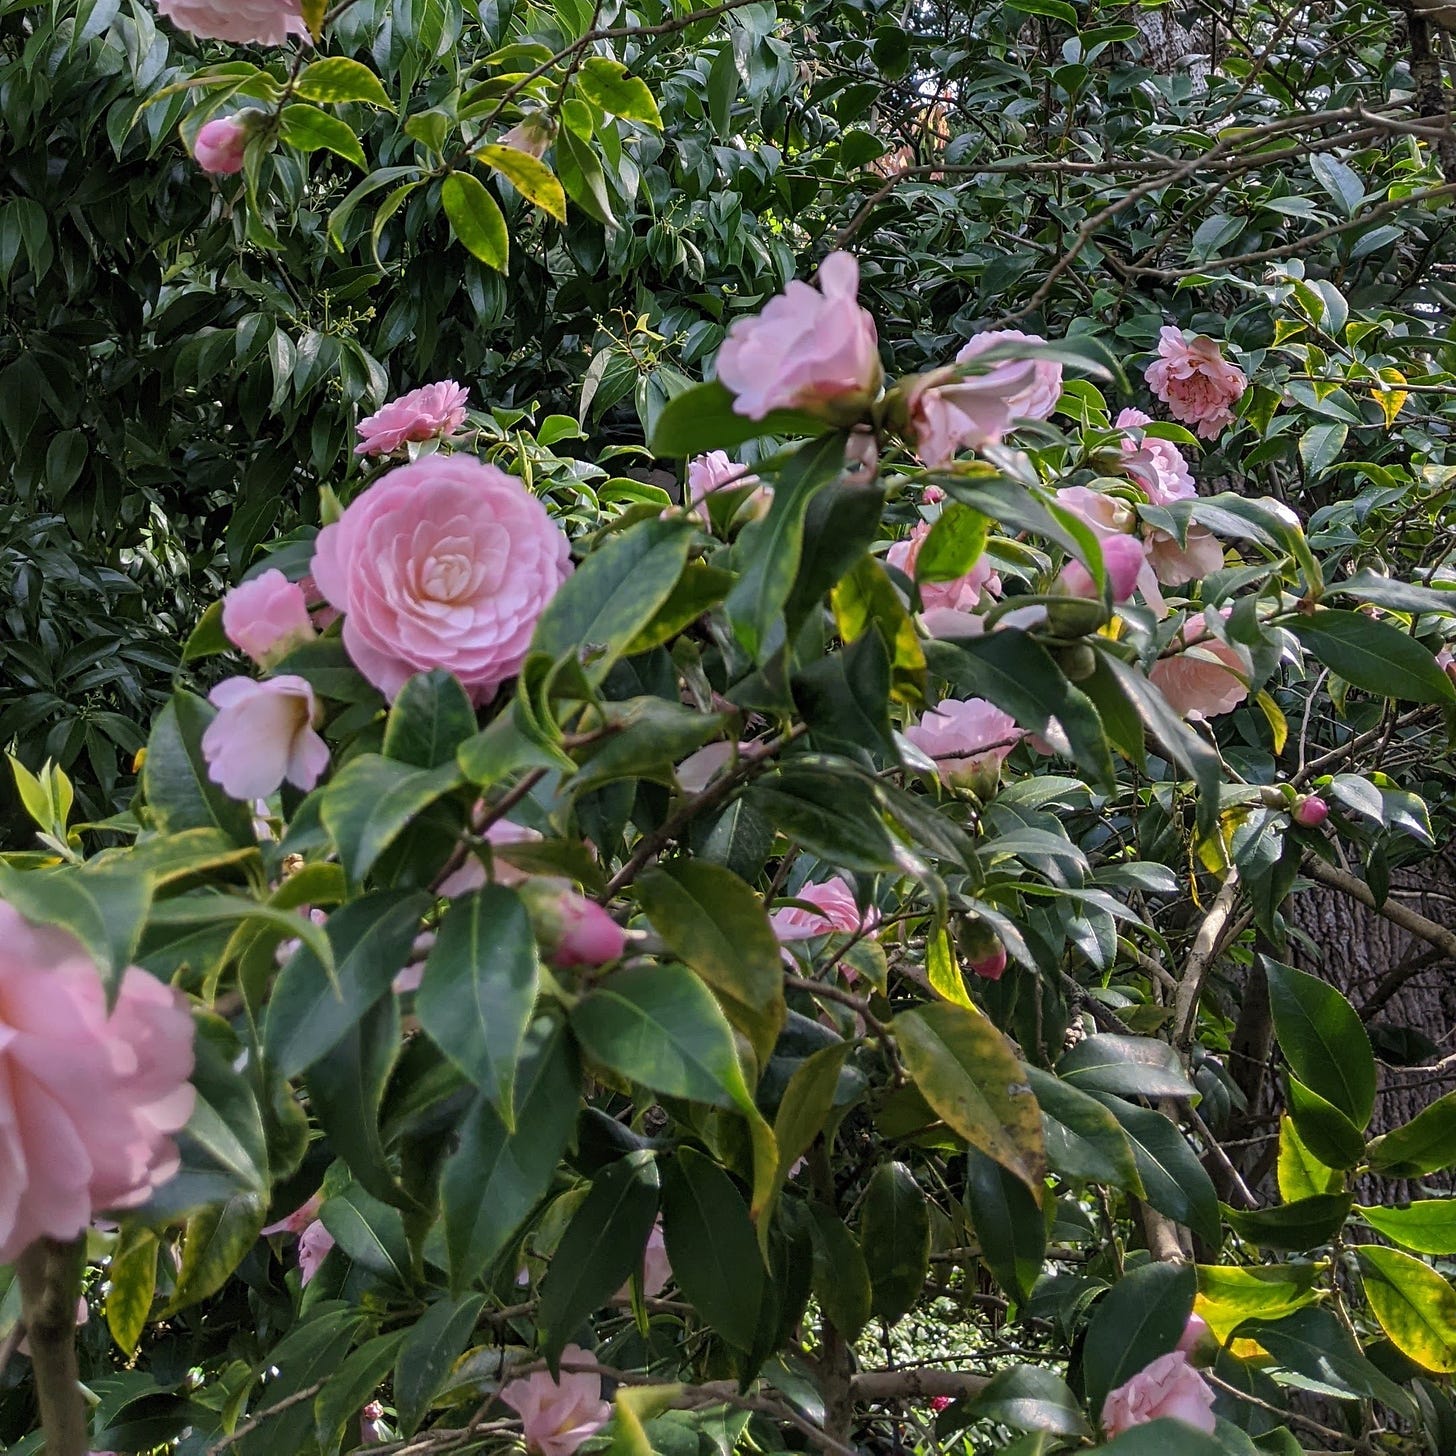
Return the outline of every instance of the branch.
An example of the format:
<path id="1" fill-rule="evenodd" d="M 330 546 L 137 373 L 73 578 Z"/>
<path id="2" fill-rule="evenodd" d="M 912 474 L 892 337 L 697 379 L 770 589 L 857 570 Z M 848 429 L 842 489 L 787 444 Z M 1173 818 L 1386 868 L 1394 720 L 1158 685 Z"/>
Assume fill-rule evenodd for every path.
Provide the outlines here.
<path id="1" fill-rule="evenodd" d="M 853 1376 L 850 1385 L 852 1400 L 868 1403 L 901 1403 L 940 1396 L 959 1397 L 977 1395 L 989 1382 L 989 1377 L 969 1372 L 918 1368 L 913 1369 L 861 1372 Z"/>
<path id="2" fill-rule="evenodd" d="M 1376 913 L 1440 950 L 1444 956 L 1456 959 L 1456 933 L 1389 898 L 1382 904 L 1377 904 L 1373 893 L 1364 881 L 1312 855 L 1306 855 L 1302 868 L 1309 877 L 1340 891 Z"/>
<path id="3" fill-rule="evenodd" d="M 1209 968 L 1217 956 L 1237 900 L 1240 884 L 1237 868 L 1231 868 L 1196 936 L 1175 995 L 1173 1026 L 1173 1045 L 1186 1056 L 1192 1045 L 1203 982 Z"/>
<path id="4" fill-rule="evenodd" d="M 87 1456 L 90 1444 L 88 1411 L 79 1378 L 75 1347 L 76 1309 L 84 1260 L 84 1237 L 65 1244 L 46 1239 L 35 1240 L 21 1255 L 16 1265 L 22 1296 L 22 1306 L 45 1441 L 46 1456 Z"/>
<path id="5" fill-rule="evenodd" d="M 273 1416 L 301 1403 L 313 1399 L 322 1389 L 326 1381 L 320 1380 L 295 1392 L 244 1420 L 229 1434 L 225 1435 L 206 1449 L 205 1456 L 216 1456 L 248 1435 Z"/>

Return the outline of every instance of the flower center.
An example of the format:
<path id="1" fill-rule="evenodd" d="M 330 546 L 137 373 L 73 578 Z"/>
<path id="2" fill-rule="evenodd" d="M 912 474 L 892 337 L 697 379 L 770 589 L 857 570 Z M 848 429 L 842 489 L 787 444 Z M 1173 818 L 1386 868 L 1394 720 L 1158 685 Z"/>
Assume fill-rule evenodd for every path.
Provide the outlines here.
<path id="1" fill-rule="evenodd" d="M 454 601 L 467 589 L 471 576 L 471 562 L 468 556 L 460 551 L 433 556 L 426 562 L 421 579 L 423 594 L 431 600 L 442 602 Z"/>

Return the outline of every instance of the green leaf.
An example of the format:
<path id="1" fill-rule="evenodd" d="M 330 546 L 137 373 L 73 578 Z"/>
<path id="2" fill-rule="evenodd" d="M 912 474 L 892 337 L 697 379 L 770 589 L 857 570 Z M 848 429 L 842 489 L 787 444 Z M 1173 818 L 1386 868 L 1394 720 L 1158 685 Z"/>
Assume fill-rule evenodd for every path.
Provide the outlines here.
<path id="1" fill-rule="evenodd" d="M 188 637 L 183 647 L 182 660 L 184 664 L 231 651 L 232 645 L 222 628 L 222 600 L 218 599 L 209 605 Z"/>
<path id="2" fill-rule="evenodd" d="M 584 1320 L 611 1298 L 643 1264 L 644 1251 L 659 1206 L 659 1176 L 653 1153 L 640 1149 L 610 1164 L 596 1176 L 586 1197 L 578 1206 L 555 1251 L 541 1286 L 536 1322 L 543 1335 L 543 1351 L 553 1363 Z"/>
<path id="3" fill-rule="evenodd" d="M 791 1165 L 806 1153 L 824 1127 L 834 1107 L 845 1058 L 852 1045 L 847 1042 L 837 1042 L 821 1048 L 800 1062 L 791 1076 L 780 1101 L 774 1124 L 774 1135 L 781 1162 L 781 1181 Z"/>
<path id="4" fill-rule="evenodd" d="M 716 1002 L 698 978 L 681 966 L 633 966 L 615 972 L 595 987 L 571 1011 L 571 1026 L 588 1056 L 622 1076 L 664 1095 L 725 1107 L 751 1107 L 730 1028 Z"/>
<path id="5" fill-rule="evenodd" d="M 443 1298 L 428 1307 L 407 1335 L 399 1351 L 392 1378 L 392 1393 L 402 1435 L 410 1436 L 416 1431 L 458 1357 L 467 1345 L 484 1303 L 484 1295 L 470 1294 L 457 1299 Z"/>
<path id="6" fill-rule="evenodd" d="M 1446 1255 L 1456 1253 L 1456 1197 L 1417 1201 L 1401 1207 L 1356 1207 L 1355 1212 L 1363 1221 L 1406 1249 L 1425 1254 Z"/>
<path id="7" fill-rule="evenodd" d="M 591 54 L 581 65 L 577 73 L 577 85 L 583 95 L 610 114 L 660 130 L 663 124 L 656 103 L 644 81 L 627 73 L 625 65 L 609 57 Z"/>
<path id="8" fill-rule="evenodd" d="M 344 56 L 328 56 L 308 64 L 299 75 L 292 89 L 305 100 L 330 104 L 360 102 L 393 111 L 393 106 L 378 76 L 360 62 Z"/>
<path id="9" fill-rule="evenodd" d="M 111 1335 L 128 1359 L 134 1355 L 151 1310 L 155 1294 L 159 1240 L 155 1231 L 135 1225 L 123 1227 L 111 1256 L 107 1271 L 105 1318 Z"/>
<path id="10" fill-rule="evenodd" d="M 1085 1038 L 1061 1057 L 1056 1069 L 1058 1076 L 1080 1090 L 1130 1096 L 1187 1098 L 1195 1095 L 1174 1049 L 1166 1043 L 1150 1037 L 1137 1037 L 1103 1033 Z"/>
<path id="11" fill-rule="evenodd" d="M 150 927 L 213 926 L 235 922 L 240 928 L 266 926 L 286 938 L 299 940 L 317 956 L 328 977 L 335 975 L 333 953 L 326 932 L 305 915 L 300 915 L 296 906 L 285 906 L 274 902 L 253 900 L 246 896 L 211 890 L 202 890 L 153 903 L 148 922 Z M 231 953 L 239 932 L 235 932 L 227 954 Z"/>
<path id="12" fill-rule="evenodd" d="M 1320 1161 L 1302 1140 L 1292 1118 L 1283 1113 L 1280 1119 L 1277 1176 L 1280 1195 L 1287 1203 L 1318 1194 L 1338 1192 L 1343 1186 L 1343 1179 L 1338 1171 L 1330 1168 Z"/>
<path id="13" fill-rule="evenodd" d="M 575 1126 L 580 1094 L 578 1066 L 565 1030 L 542 1017 L 529 1030 L 517 1070 L 513 1101 L 517 1116 L 516 1131 L 510 1132 L 485 1097 L 478 1097 L 461 1127 L 459 1146 L 446 1163 L 440 1188 L 452 1286 L 461 1291 L 503 1252 L 538 1201 L 546 1194 Z"/>
<path id="14" fill-rule="evenodd" d="M 1037 1365 L 1013 1365 L 997 1372 L 983 1389 L 965 1405 L 966 1416 L 1020 1429 L 1076 1437 L 1090 1434 L 1076 1397 L 1056 1372 Z"/>
<path id="15" fill-rule="evenodd" d="M 709 117 L 715 134 L 721 139 L 727 139 L 731 135 L 733 108 L 738 95 L 740 79 L 731 33 L 721 41 L 710 64 L 706 90 Z"/>
<path id="16" fill-rule="evenodd" d="M 202 1209 L 189 1218 L 184 1235 L 181 1266 L 174 1291 L 160 1315 L 167 1318 L 214 1293 L 224 1285 L 242 1260 L 255 1245 L 266 1218 L 267 1202 L 260 1193 L 242 1191 L 223 1203 Z"/>
<path id="17" fill-rule="evenodd" d="M 362 753 L 350 759 L 320 792 L 319 815 L 336 848 L 351 883 L 361 884 L 382 855 L 427 806 L 461 786 L 465 777 L 453 757 L 434 768 L 416 768 L 376 754 Z"/>
<path id="18" fill-rule="evenodd" d="M 0 861 L 0 897 L 33 925 L 53 925 L 71 933 L 84 946 L 108 984 L 114 986 L 132 962 L 152 903 L 152 886 L 149 876 L 122 860 L 114 864 L 92 864 L 21 872 Z"/>
<path id="19" fill-rule="evenodd" d="M 278 1374 L 269 1384 L 260 1402 L 260 1424 L 236 1442 L 237 1456 L 277 1456 L 283 1452 L 300 1452 L 308 1449 L 313 1423 L 312 1401 L 301 1393 L 321 1385 L 344 1360 L 360 1322 L 360 1312 L 332 1306 L 293 1327 L 268 1353 Z"/>
<path id="20" fill-rule="evenodd" d="M 1312 153 L 1309 157 L 1311 169 L 1316 179 L 1341 209 L 1346 217 L 1352 217 L 1364 199 L 1365 187 L 1359 176 L 1351 166 L 1332 155 L 1321 153 Z"/>
<path id="21" fill-rule="evenodd" d="M 490 144 L 482 147 L 473 153 L 475 159 L 503 176 L 526 199 L 562 224 L 566 223 L 566 198 L 561 183 L 548 166 L 529 153 L 512 147 Z"/>
<path id="22" fill-rule="evenodd" d="M 892 1325 L 910 1310 L 922 1294 L 929 1267 L 930 1239 L 929 1212 L 925 1197 L 910 1170 L 901 1162 L 882 1163 L 874 1172 L 860 1206 L 859 1242 L 864 1252 L 872 1289 L 872 1313 Z"/>
<path id="23" fill-rule="evenodd" d="M 1315 1302 L 1314 1284 L 1320 1272 L 1320 1264 L 1309 1261 L 1298 1264 L 1242 1266 L 1197 1265 L 1198 1295 L 1197 1312 L 1204 1318 L 1219 1341 L 1225 1342 L 1237 1327 L 1249 1319 L 1275 1320 Z"/>
<path id="24" fill-rule="evenodd" d="M 715 449 L 731 450 L 742 443 L 765 435 L 784 436 L 817 436 L 825 433 L 827 425 L 815 416 L 795 411 L 772 411 L 761 420 L 753 420 L 733 410 L 734 395 L 722 384 L 712 381 L 688 388 L 668 401 L 654 423 L 648 445 L 654 455 L 661 458 L 689 457 Z"/>
<path id="25" fill-rule="evenodd" d="M 684 521 L 650 519 L 608 536 L 563 583 L 537 622 L 531 649 L 557 660 L 569 654 L 582 662 L 589 683 L 598 684 L 668 598 L 682 572 L 695 533 Z"/>
<path id="26" fill-rule="evenodd" d="M 1439 1098 L 1409 1122 L 1374 1140 L 1367 1149 L 1371 1169 L 1388 1177 L 1415 1178 L 1445 1169 L 1456 1163 L 1456 1091 Z"/>
<path id="27" fill-rule="evenodd" d="M 1049 1168 L 1061 1176 L 1108 1184 L 1141 1198 L 1143 1187 L 1129 1139 L 1112 1113 L 1092 1096 L 1044 1070 L 1026 1065 L 1024 1071 L 1042 1114 L 1044 1140 Z"/>
<path id="28" fill-rule="evenodd" d="M 1266 973 L 1275 1034 L 1292 1072 L 1300 1081 L 1345 1113 L 1358 1128 L 1365 1128 L 1372 1114 L 1376 1089 L 1376 1065 L 1365 1025 L 1341 992 L 1316 977 L 1265 958 L 1263 962 Z"/>
<path id="29" fill-rule="evenodd" d="M 1053 18 L 1061 21 L 1074 29 L 1080 24 L 1076 8 L 1066 0 L 1006 0 L 1007 8 L 1017 12 Z"/>
<path id="30" fill-rule="evenodd" d="M 524 906 L 514 891 L 493 883 L 453 902 L 429 953 L 415 1005 L 422 1028 L 489 1100 L 509 1130 L 515 1127 L 511 1098 L 517 1062 L 538 991 L 539 968 L 534 933 Z"/>
<path id="31" fill-rule="evenodd" d="M 388 992 L 393 978 L 406 963 L 422 915 L 430 902 L 426 895 L 393 891 L 376 894 L 341 907 L 329 917 L 325 930 L 334 953 L 335 976 L 332 982 L 317 954 L 304 942 L 284 967 L 274 985 L 263 1030 L 264 1053 L 284 1077 L 296 1076 L 328 1052 L 380 997 Z"/>
<path id="32" fill-rule="evenodd" d="M 1021 1063 L 1005 1038 L 982 1013 L 947 1002 L 920 1006 L 896 1016 L 891 1026 L 908 1072 L 932 1109 L 960 1136 L 1021 1180 L 1039 1204 L 1045 1173 L 1045 1155 L 1040 1112 Z"/>
<path id="33" fill-rule="evenodd" d="M 753 1347 L 765 1291 L 765 1269 L 747 1206 L 738 1188 L 720 1167 L 693 1149 L 682 1147 L 662 1168 L 662 1207 L 664 1240 L 673 1275 L 682 1292 L 707 1323 L 729 1343 L 746 1352 Z"/>
<path id="34" fill-rule="evenodd" d="M 1026 1300 L 1041 1273 L 1048 1240 L 1044 1217 L 1027 1187 L 986 1156 L 972 1150 L 967 1159 L 965 1202 L 985 1265 L 1013 1301 Z"/>
<path id="35" fill-rule="evenodd" d="M 1301 1308 L 1277 1320 L 1252 1319 L 1238 1328 L 1239 1337 L 1257 1341 L 1279 1365 L 1299 1376 L 1299 1387 L 1340 1399 L 1374 1398 L 1407 1416 L 1415 1410 L 1408 1395 L 1364 1356 L 1359 1346 L 1336 1317 L 1325 1308 Z"/>
<path id="36" fill-rule="evenodd" d="M 728 1004 L 729 1014 L 750 1034 L 761 1061 L 766 1061 L 785 1018 L 781 949 L 759 895 L 731 871 L 702 860 L 681 859 L 647 870 L 635 881 L 640 905 L 669 949 L 703 978 Z"/>
<path id="37" fill-rule="evenodd" d="M 555 156 L 559 176 L 567 195 L 589 216 L 611 230 L 618 227 L 601 163 L 589 144 L 573 133 L 569 127 L 564 127 L 557 133 Z"/>
<path id="38" fill-rule="evenodd" d="M 575 797 L 622 778 L 643 778 L 672 788 L 676 783 L 674 765 L 707 741 L 720 735 L 729 720 L 726 715 L 701 712 L 694 708 L 658 697 L 642 696 L 609 705 L 604 726 L 611 730 L 598 747 L 583 754 L 583 765 L 564 788 Z"/>
<path id="39" fill-rule="evenodd" d="M 1303 1143 L 1321 1162 L 1330 1167 L 1343 1170 L 1353 1168 L 1365 1156 L 1365 1143 L 1361 1132 L 1344 1112 L 1291 1076 L 1286 1079 L 1289 1111 Z"/>
<path id="40" fill-rule="evenodd" d="M 1140 1371 L 1154 1359 L 1173 1350 L 1182 1335 L 1195 1300 L 1196 1277 L 1192 1266 L 1153 1262 L 1128 1271 L 1095 1305 L 1083 1350 L 1083 1376 L 1090 1409 L 1100 1411 L 1108 1393 Z"/>
<path id="41" fill-rule="evenodd" d="M 1094 1449 L 1099 1456 L 1171 1456 L 1228 1456 L 1228 1448 L 1210 1436 L 1182 1421 L 1170 1418 L 1160 1418 L 1126 1431 L 1113 1440 Z M 1052 3 L 1052 0 L 1036 0 L 1036 3 Z"/>
<path id="42" fill-rule="evenodd" d="M 1298 453 L 1307 476 L 1313 478 L 1322 475 L 1335 463 L 1344 447 L 1349 427 L 1345 423 L 1337 421 L 1326 421 L 1314 425 L 1305 431 L 1299 439 Z"/>
<path id="43" fill-rule="evenodd" d="M 381 751 L 385 757 L 422 769 L 434 769 L 453 761 L 459 746 L 477 732 L 476 713 L 458 677 L 442 668 L 408 678 L 393 701 L 386 722 Z"/>
<path id="44" fill-rule="evenodd" d="M 251 806 L 230 799 L 209 776 L 201 745 L 202 738 L 216 711 L 194 694 L 178 690 L 156 718 L 148 743 L 142 771 L 142 788 L 148 811 L 157 828 L 168 833 L 198 827 L 218 829 L 237 845 L 254 844 Z"/>
<path id="45" fill-rule="evenodd" d="M 810 1205 L 813 1245 L 813 1292 L 826 1318 L 847 1341 L 852 1343 L 872 1316 L 872 1291 L 868 1267 L 862 1250 L 841 1218 L 819 1205 Z"/>
<path id="46" fill-rule="evenodd" d="M 1224 1216 L 1242 1238 L 1263 1248 L 1284 1251 L 1301 1251 L 1315 1248 L 1329 1242 L 1343 1226 L 1353 1201 L 1351 1194 L 1328 1193 L 1315 1195 L 1279 1206 L 1251 1211 L 1226 1210 Z"/>
<path id="47" fill-rule="evenodd" d="M 375 1198 L 354 1181 L 325 1199 L 319 1217 L 345 1255 L 369 1272 L 407 1289 L 411 1283 L 411 1259 L 402 1216 L 398 1209 Z"/>
<path id="48" fill-rule="evenodd" d="M 409 1330 L 400 1328 L 367 1340 L 349 1355 L 319 1393 L 313 1405 L 316 1437 L 325 1452 L 337 1452 L 343 1441 L 345 1427 L 373 1397 L 379 1386 L 393 1367 L 400 1344 Z"/>
<path id="49" fill-rule="evenodd" d="M 727 596 L 725 607 L 737 638 L 756 663 L 762 663 L 783 645 L 785 633 L 783 614 L 799 570 L 802 553 L 805 514 L 814 496 L 837 480 L 843 469 L 845 436 L 838 431 L 801 446 L 780 471 L 768 515 L 744 528 L 733 548 L 733 562 L 740 570 L 739 579 Z"/>
<path id="50" fill-rule="evenodd" d="M 1398 1349 L 1425 1369 L 1442 1373 L 1456 1372 L 1456 1292 L 1445 1278 L 1420 1260 L 1399 1250 L 1366 1244 L 1356 1249 L 1364 1280 L 1364 1292 L 1379 1323 Z"/>
<path id="51" fill-rule="evenodd" d="M 1043 734 L 1054 719 L 1067 735 L 1074 761 L 1092 784 L 1109 791 L 1115 781 L 1111 755 L 1101 717 L 1091 700 L 1068 680 L 1049 655 L 1032 637 L 1014 628 L 1002 628 L 979 637 L 926 643 L 926 660 L 930 672 L 948 681 L 963 695 L 984 697 L 1012 716 L 1023 729 Z"/>
<path id="52" fill-rule="evenodd" d="M 368 163 L 356 134 L 346 122 L 311 105 L 292 103 L 282 108 L 279 135 L 284 142 L 306 153 L 326 149 L 367 171 Z"/>
<path id="53" fill-rule="evenodd" d="M 1128 1136 L 1149 1206 L 1191 1229 L 1212 1244 L 1220 1239 L 1220 1218 L 1218 1200 L 1212 1181 L 1176 1124 L 1158 1112 L 1142 1108 L 1105 1093 L 1093 1093 L 1110 1110 Z"/>
<path id="54" fill-rule="evenodd" d="M 1435 612 L 1456 616 L 1456 589 L 1400 581 L 1368 569 L 1364 569 L 1330 584 L 1329 595 L 1344 595 L 1402 612 Z"/>
<path id="55" fill-rule="evenodd" d="M 508 270 L 509 238 L 506 222 L 498 204 L 479 180 L 468 173 L 451 172 L 441 184 L 441 203 L 456 239 L 474 256 L 488 266 L 503 274 Z"/>
<path id="56" fill-rule="evenodd" d="M 1407 633 L 1385 621 L 1377 620 L 1358 612 L 1322 609 L 1289 621 L 1290 630 L 1320 662 L 1354 686 L 1379 697 L 1422 703 L 1456 703 L 1456 690 L 1430 651 Z"/>

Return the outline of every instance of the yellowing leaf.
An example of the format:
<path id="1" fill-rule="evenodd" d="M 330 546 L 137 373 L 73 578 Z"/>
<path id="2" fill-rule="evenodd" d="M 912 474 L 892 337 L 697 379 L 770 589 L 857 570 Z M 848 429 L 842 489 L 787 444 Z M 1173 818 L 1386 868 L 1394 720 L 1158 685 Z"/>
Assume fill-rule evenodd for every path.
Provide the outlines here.
<path id="1" fill-rule="evenodd" d="M 941 928 L 929 941 L 927 952 L 927 968 L 932 988 L 947 1001 L 971 1009 L 973 1004 L 968 996 L 949 936 L 945 929 Z"/>
<path id="2" fill-rule="evenodd" d="M 1305 1264 L 1244 1267 L 1197 1265 L 1198 1293 L 1194 1308 L 1220 1342 L 1225 1341 L 1235 1328 L 1247 1319 L 1276 1320 L 1315 1301 L 1314 1284 L 1322 1266 L 1311 1261 Z"/>
<path id="3" fill-rule="evenodd" d="M 1456 1292 L 1445 1278 L 1419 1259 L 1392 1248 L 1371 1245 L 1358 1248 L 1357 1254 L 1364 1277 L 1364 1291 L 1378 1322 L 1395 1345 L 1412 1360 L 1428 1370 L 1445 1373 L 1456 1371 Z"/>
<path id="4" fill-rule="evenodd" d="M 562 224 L 566 222 L 566 199 L 562 185 L 550 168 L 530 154 L 512 147 L 491 144 L 479 148 L 474 154 L 476 160 L 490 167 L 508 180 L 522 196 Z"/>
<path id="5" fill-rule="evenodd" d="M 1391 427 L 1408 397 L 1408 391 L 1404 387 L 1407 382 L 1404 375 L 1392 366 L 1383 366 L 1377 372 L 1382 381 L 1393 388 L 1375 391 L 1374 397 L 1384 413 L 1387 428 Z"/>

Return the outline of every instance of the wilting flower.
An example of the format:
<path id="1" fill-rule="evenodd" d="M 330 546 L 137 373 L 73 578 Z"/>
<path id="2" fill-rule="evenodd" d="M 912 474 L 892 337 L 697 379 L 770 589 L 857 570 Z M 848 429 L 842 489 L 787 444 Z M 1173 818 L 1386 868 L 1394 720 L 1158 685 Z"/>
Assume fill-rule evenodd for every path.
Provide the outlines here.
<path id="1" fill-rule="evenodd" d="M 1000 764 L 1024 736 L 1012 717 L 982 698 L 962 700 L 947 699 L 905 729 L 904 737 L 936 763 L 937 774 L 943 782 L 960 787 L 971 787 L 982 794 L 991 791 L 999 777 Z"/>
<path id="2" fill-rule="evenodd" d="M 300 1235 L 317 1220 L 323 1200 L 322 1193 L 314 1195 L 302 1205 L 286 1216 L 260 1230 L 260 1236 L 264 1237 L 284 1233 Z"/>
<path id="3" fill-rule="evenodd" d="M 193 154 L 200 167 L 207 172 L 220 175 L 234 174 L 242 170 L 249 132 L 247 128 L 237 116 L 230 116 L 209 120 L 198 131 L 193 142 Z"/>
<path id="4" fill-rule="evenodd" d="M 208 700 L 219 710 L 203 734 L 201 746 L 210 778 L 232 797 L 244 801 L 270 797 L 285 780 L 306 791 L 312 788 L 328 766 L 328 746 L 313 728 L 318 706 L 311 685 L 301 677 L 287 674 L 261 681 L 243 677 L 228 678 L 213 689 Z"/>
<path id="5" fill-rule="evenodd" d="M 1151 504 L 1165 506 L 1175 501 L 1195 497 L 1196 490 L 1186 459 L 1173 441 L 1139 434 L 1140 427 L 1153 423 L 1150 417 L 1137 409 L 1127 408 L 1119 413 L 1116 422 L 1118 428 L 1126 430 L 1121 442 L 1122 470 L 1141 487 Z"/>
<path id="6" fill-rule="evenodd" d="M 795 892 L 793 898 L 816 907 L 814 911 L 797 906 L 785 906 L 772 912 L 770 919 L 776 937 L 782 943 L 815 937 L 836 932 L 857 933 L 878 923 L 879 914 L 872 908 L 862 913 L 857 903 L 853 889 L 841 876 L 835 876 L 820 883 L 805 885 Z"/>
<path id="7" fill-rule="evenodd" d="M 1183 649 L 1155 661 L 1148 676 L 1177 714 L 1191 719 L 1206 720 L 1230 711 L 1247 698 L 1252 665 L 1244 649 L 1214 637 L 1202 618 L 1194 617 L 1185 622 L 1179 635 Z"/>
<path id="8" fill-rule="evenodd" d="M 192 1113 L 193 1024 L 182 996 L 145 971 L 132 966 L 123 973 L 109 1013 L 105 988 L 88 953 L 70 933 L 52 926 L 32 926 L 12 906 L 0 901 L 0 1263 L 12 1263 L 32 1241 L 44 1237 L 66 1242 L 79 1237 L 98 1211 L 139 1205 L 178 1169 L 174 1135 Z"/>
<path id="9" fill-rule="evenodd" d="M 1213 1409 L 1215 1393 L 1189 1362 L 1188 1354 L 1180 1349 L 1157 1358 L 1123 1385 L 1108 1394 L 1101 1413 L 1101 1423 L 1107 1436 L 1114 1437 L 1136 1426 L 1164 1418 L 1177 1420 L 1211 1435 L 1217 1429 Z"/>
<path id="10" fill-rule="evenodd" d="M 499 145 L 521 151 L 539 160 L 554 141 L 557 131 L 557 123 L 549 112 L 543 110 L 529 113 L 506 132 L 500 139 Z"/>
<path id="11" fill-rule="evenodd" d="M 1201 438 L 1214 438 L 1234 418 L 1232 407 L 1247 389 L 1247 378 L 1239 368 L 1225 360 L 1217 342 L 1200 334 L 1187 339 L 1181 330 L 1171 327 L 1161 328 L 1158 355 L 1145 372 L 1146 381 L 1178 421 L 1193 426 Z"/>
<path id="12" fill-rule="evenodd" d="M 381 1444 L 385 1440 L 386 1432 L 383 1424 L 384 1406 L 378 1401 L 371 1401 L 363 1407 L 360 1413 L 360 1439 L 361 1445 Z"/>
<path id="13" fill-rule="evenodd" d="M 240 43 L 280 45 L 291 35 L 307 35 L 298 0 L 157 0 L 158 11 L 182 30 L 197 37 Z"/>
<path id="14" fill-rule="evenodd" d="M 345 613 L 343 641 L 351 659 L 367 679 L 391 699 L 414 673 L 440 667 L 453 672 L 478 704 L 491 700 L 502 681 L 516 673 L 524 660 L 536 622 L 570 570 L 568 539 L 521 481 L 466 455 L 434 455 L 386 472 L 353 501 L 338 521 L 323 528 L 317 538 L 311 571 L 326 600 Z"/>
<path id="15" fill-rule="evenodd" d="M 227 639 L 261 666 L 268 666 L 296 646 L 316 636 L 303 587 L 290 581 L 278 569 L 270 569 L 228 591 L 223 599 L 222 626 Z"/>
<path id="16" fill-rule="evenodd" d="M 718 354 L 716 370 L 719 381 L 734 394 L 734 412 L 758 421 L 774 409 L 803 409 L 843 425 L 856 422 L 879 392 L 882 376 L 875 325 L 869 313 L 857 304 L 858 264 L 852 255 L 838 251 L 825 258 L 818 271 L 818 289 L 795 279 L 756 316 L 734 321 Z"/>
<path id="17" fill-rule="evenodd" d="M 543 1370 L 505 1384 L 499 1392 L 500 1400 L 520 1415 L 526 1447 L 540 1456 L 569 1456 L 607 1422 L 611 1415 L 611 1405 L 601 1398 L 601 1380 L 595 1373 L 562 1371 L 559 1381 Z M 588 1359 L 586 1353 L 577 1345 L 566 1345 L 560 1359 L 567 1365 Z"/>
<path id="18" fill-rule="evenodd" d="M 450 379 L 416 389 L 384 405 L 380 410 L 360 421 L 356 429 L 362 441 L 354 451 L 362 455 L 382 455 L 391 453 L 407 443 L 447 437 L 460 428 L 464 421 L 468 390 Z"/>
<path id="19" fill-rule="evenodd" d="M 1048 418 L 1056 407 L 1062 392 L 1063 366 L 1053 358 L 1037 357 L 1028 361 L 1031 365 L 1031 379 L 1024 387 L 1010 396 L 1007 401 L 1014 419 L 1039 420 Z M 1046 344 L 1045 337 L 1012 329 L 977 332 L 956 354 L 956 362 L 963 363 L 999 346 L 1011 343 Z M 1022 361 L 1010 361 L 1019 368 Z M 1002 366 L 993 366 L 993 373 Z"/>

